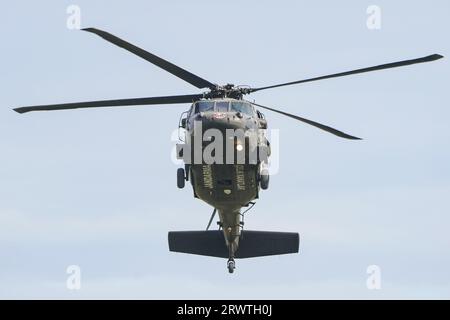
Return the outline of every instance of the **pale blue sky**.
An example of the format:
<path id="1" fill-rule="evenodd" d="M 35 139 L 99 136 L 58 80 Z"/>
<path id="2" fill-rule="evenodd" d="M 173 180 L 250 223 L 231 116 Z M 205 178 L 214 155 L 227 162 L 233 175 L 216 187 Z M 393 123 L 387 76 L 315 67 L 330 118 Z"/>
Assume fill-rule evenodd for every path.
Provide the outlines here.
<path id="1" fill-rule="evenodd" d="M 248 229 L 300 232 L 300 254 L 237 261 L 236 274 L 227 274 L 226 260 L 170 253 L 167 244 L 167 231 L 204 229 L 210 214 L 209 206 L 193 198 L 190 186 L 180 192 L 175 183 L 176 166 L 170 161 L 171 134 L 187 105 L 140 107 L 17 114 L 10 108 L 25 105 L 175 94 L 198 93 L 196 88 L 91 34 L 66 29 L 66 7 L 72 3 L 81 6 L 82 26 L 102 28 L 169 60 L 213 82 L 261 86 L 438 53 L 449 57 L 449 1 L 299 1 L 177 1 L 15 1 L 2 4 L 0 98 L 0 298 L 177 298 L 289 298 L 450 298 L 450 193 L 449 58 L 432 63 L 266 91 L 250 96 L 258 102 L 310 118 L 365 139 L 361 141 L 347 141 L 267 111 L 269 127 L 280 129 L 280 170 L 245 221 Z M 66 266 L 74 264 L 82 267 L 82 290 L 66 290 Z M 382 30 L 371 31 L 366 28 L 366 8 L 373 3 L 382 8 Z M 367 265 L 380 265 L 382 273 L 382 290 L 372 291 L 366 289 Z"/>

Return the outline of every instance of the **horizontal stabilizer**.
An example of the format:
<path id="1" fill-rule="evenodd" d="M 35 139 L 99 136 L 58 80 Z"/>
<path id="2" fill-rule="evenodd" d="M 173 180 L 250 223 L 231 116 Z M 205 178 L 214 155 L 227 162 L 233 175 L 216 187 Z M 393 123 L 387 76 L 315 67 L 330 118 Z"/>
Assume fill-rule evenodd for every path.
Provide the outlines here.
<path id="1" fill-rule="evenodd" d="M 299 249 L 299 233 L 281 232 L 257 231 L 243 230 L 241 236 L 239 243 L 239 247 L 235 255 L 236 258 L 246 258 L 293 253 L 297 253 Z M 223 232 L 218 230 L 210 231 L 173 231 L 168 233 L 169 246 L 169 250 L 175 252 L 185 253 L 225 258 L 229 257 L 228 249 L 225 243 Z"/>

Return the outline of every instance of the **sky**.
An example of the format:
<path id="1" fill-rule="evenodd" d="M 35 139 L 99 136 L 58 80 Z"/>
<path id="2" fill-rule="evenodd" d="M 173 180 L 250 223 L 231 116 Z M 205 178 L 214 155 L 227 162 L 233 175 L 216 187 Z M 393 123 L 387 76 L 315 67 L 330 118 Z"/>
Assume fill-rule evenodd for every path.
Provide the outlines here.
<path id="1" fill-rule="evenodd" d="M 0 83 L 0 299 L 10 299 L 450 299 L 450 191 L 449 64 L 448 57 L 435 62 L 263 91 L 249 96 L 254 101 L 336 127 L 363 140 L 348 141 L 274 113 L 265 112 L 270 128 L 279 130 L 279 169 L 246 219 L 246 229 L 300 232 L 300 254 L 238 260 L 235 274 L 228 274 L 225 259 L 169 253 L 166 232 L 174 230 L 204 230 L 212 210 L 208 205 L 193 197 L 190 184 L 183 190 L 176 189 L 176 165 L 171 161 L 172 133 L 177 128 L 179 116 L 189 105 L 147 106 L 17 114 L 11 108 L 28 105 L 179 94 L 201 93 L 198 89 L 94 35 L 67 27 L 68 7 L 75 4 L 81 11 L 81 26 L 104 29 L 213 82 L 263 86 L 438 53 L 449 57 L 449 1 L 304 1 L 120 1 L 15 1 L 2 4 Z M 77 291 L 67 287 L 67 268 L 74 264 L 81 269 L 81 286 Z M 381 11 L 380 29 L 367 28 L 368 7 L 376 4 Z M 378 266 L 380 289 L 368 289 L 369 266 Z"/>

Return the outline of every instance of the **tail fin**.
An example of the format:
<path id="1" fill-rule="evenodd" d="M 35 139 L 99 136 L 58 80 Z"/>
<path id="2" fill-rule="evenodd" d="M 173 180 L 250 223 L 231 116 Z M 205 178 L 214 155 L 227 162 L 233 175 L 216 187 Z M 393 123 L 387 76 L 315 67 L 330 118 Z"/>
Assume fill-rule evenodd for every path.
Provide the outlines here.
<path id="1" fill-rule="evenodd" d="M 241 236 L 239 243 L 239 247 L 235 255 L 236 258 L 247 258 L 263 256 L 297 253 L 299 249 L 299 233 L 277 232 L 243 230 Z M 169 247 L 169 251 L 209 256 L 227 258 L 229 254 L 222 231 L 214 230 L 216 231 L 173 231 L 168 233 Z"/>

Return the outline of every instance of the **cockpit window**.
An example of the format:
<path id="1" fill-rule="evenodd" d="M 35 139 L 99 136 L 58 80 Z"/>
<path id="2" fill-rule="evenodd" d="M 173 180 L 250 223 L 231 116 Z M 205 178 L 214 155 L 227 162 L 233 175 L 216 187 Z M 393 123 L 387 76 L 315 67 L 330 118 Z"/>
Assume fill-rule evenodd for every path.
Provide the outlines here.
<path id="1" fill-rule="evenodd" d="M 228 112 L 229 102 L 227 101 L 220 101 L 216 102 L 216 112 Z"/>
<path id="2" fill-rule="evenodd" d="M 195 113 L 206 112 L 210 111 L 214 111 L 214 102 L 212 101 L 200 101 L 196 103 L 195 109 Z"/>
<path id="3" fill-rule="evenodd" d="M 254 112 L 252 105 L 246 102 L 238 101 L 198 101 L 195 105 L 195 113 L 206 112 L 218 112 L 222 113 L 230 111 L 235 112 L 239 112 L 246 115 L 253 116 Z"/>
<path id="4" fill-rule="evenodd" d="M 249 103 L 241 102 L 231 102 L 231 111 L 238 112 L 239 112 L 246 115 L 253 115 L 253 108 Z"/>

